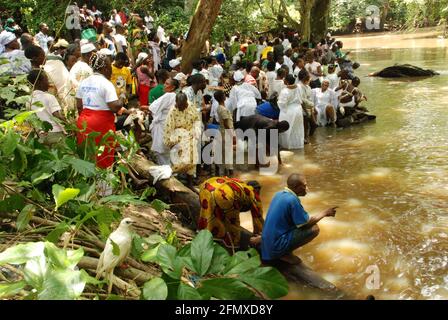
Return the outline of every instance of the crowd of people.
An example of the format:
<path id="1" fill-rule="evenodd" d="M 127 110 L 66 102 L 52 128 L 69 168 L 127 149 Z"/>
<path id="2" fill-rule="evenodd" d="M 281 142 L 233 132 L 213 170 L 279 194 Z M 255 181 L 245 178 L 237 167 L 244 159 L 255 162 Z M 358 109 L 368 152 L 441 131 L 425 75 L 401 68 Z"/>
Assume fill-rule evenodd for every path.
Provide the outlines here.
<path id="1" fill-rule="evenodd" d="M 302 42 L 298 33 L 286 33 L 273 37 L 243 37 L 238 33 L 217 44 L 205 43 L 200 57 L 189 65 L 184 64 L 181 56 L 183 44 L 187 37 L 166 36 L 162 27 L 154 29 L 152 17 L 115 9 L 107 16 L 94 7 L 89 9 L 85 6 L 80 8 L 81 30 L 72 33 L 70 42 L 53 33 L 46 23 L 41 23 L 35 36 L 25 32 L 9 17 L 0 34 L 0 73 L 15 77 L 25 74 L 34 88 L 29 107 L 38 110 L 37 115 L 52 126 L 51 132 L 42 132 L 42 141 L 48 145 L 59 143 L 65 136 L 63 123 L 72 119 L 77 122 L 79 145 L 92 138 L 95 144 L 104 146 L 104 151 L 95 159 L 99 168 L 109 168 L 114 165 L 117 146 L 113 136 L 103 139 L 109 131 L 130 130 L 129 116 L 140 125 L 133 126 L 137 139 L 150 139 L 149 156 L 160 166 L 171 166 L 172 172 L 186 175 L 188 185 L 193 185 L 201 167 L 194 160 L 199 149 L 210 142 L 201 140 L 205 128 L 213 128 L 219 131 L 224 142 L 214 152 L 222 160 L 218 164 L 218 176 L 203 183 L 200 188 L 201 214 L 197 227 L 209 229 L 215 236 L 235 246 L 261 245 L 263 259 L 268 260 L 281 258 L 294 264 L 293 250 L 314 238 L 318 234 L 317 222 L 327 216 L 335 216 L 334 207 L 316 218 L 310 218 L 301 205 L 297 197 L 306 194 L 306 179 L 298 174 L 288 178 L 288 187 L 274 197 L 265 222 L 259 197 L 260 187 L 256 182 L 246 184 L 231 177 L 234 169 L 233 159 L 227 159 L 226 146 L 235 144 L 234 129 L 278 129 L 280 149 L 286 150 L 303 149 L 318 127 L 335 127 L 363 121 L 366 117 L 365 110 L 358 104 L 367 99 L 359 89 L 360 80 L 354 73 L 359 64 L 349 59 L 349 52 L 343 52 L 343 43 L 328 35 L 318 43 Z M 239 227 L 239 213 L 248 210 L 252 212 L 255 236 L 249 235 Z M 177 152 L 179 162 L 173 162 L 172 151 Z"/>
<path id="2" fill-rule="evenodd" d="M 81 132 L 78 139 L 81 144 L 90 132 L 101 132 L 95 139 L 98 144 L 109 130 L 126 130 L 125 119 L 139 109 L 147 119 L 144 126 L 135 126 L 136 137 L 149 136 L 152 141 L 150 151 L 153 159 L 160 165 L 172 165 L 177 172 L 186 174 L 190 182 L 197 173 L 192 161 L 195 154 L 204 144 L 186 143 L 191 148 L 180 155 L 190 163 L 173 164 L 169 156 L 173 148 L 186 139 L 200 137 L 203 130 L 210 127 L 221 131 L 224 141 L 232 141 L 232 128 L 261 129 L 256 124 L 265 123 L 267 129 L 279 129 L 279 148 L 289 150 L 302 149 L 319 126 L 335 126 L 361 121 L 365 115 L 358 106 L 366 98 L 359 89 L 360 79 L 353 73 L 360 65 L 348 59 L 349 52 L 342 53 L 343 43 L 332 38 L 330 34 L 317 43 L 301 42 L 299 34 L 285 33 L 275 37 L 250 38 L 237 34 L 213 45 L 207 41 L 204 45 L 202 56 L 188 65 L 182 65 L 182 47 L 186 37 L 166 36 L 162 27 L 154 28 L 151 17 L 114 9 L 107 18 L 96 7 L 80 7 L 81 28 L 77 37 L 70 42 L 54 34 L 44 22 L 39 25 L 39 31 L 33 36 L 22 31 L 12 18 L 8 19 L 0 36 L 1 73 L 13 76 L 28 74 L 29 81 L 43 93 L 33 95 L 33 99 L 42 103 L 47 108 L 38 114 L 44 119 L 55 121 L 56 111 L 58 120 L 75 116 Z M 111 139 L 103 154 L 97 159 L 98 167 L 107 168 L 114 163 L 115 145 Z M 233 173 L 232 161 L 225 160 L 226 165 L 218 165 L 219 173 L 229 175 Z M 63 126 L 54 124 L 52 131 L 46 135 L 62 137 Z M 179 128 L 191 133 L 176 138 L 172 136 Z M 226 151 L 222 149 L 214 151 L 225 157 Z M 42 70 L 36 75 L 35 69 Z M 58 141 L 49 137 L 48 141 Z"/>

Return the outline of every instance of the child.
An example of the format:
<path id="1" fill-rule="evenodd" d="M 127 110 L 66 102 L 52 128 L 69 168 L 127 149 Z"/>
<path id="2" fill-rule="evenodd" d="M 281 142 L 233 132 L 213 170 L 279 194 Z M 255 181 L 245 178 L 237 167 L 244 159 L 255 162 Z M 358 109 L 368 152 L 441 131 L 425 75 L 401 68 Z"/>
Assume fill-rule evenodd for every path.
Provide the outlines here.
<path id="1" fill-rule="evenodd" d="M 217 91 L 213 94 L 215 99 L 219 104 L 217 111 L 220 131 L 221 139 L 219 139 L 216 148 L 220 147 L 221 151 L 215 149 L 214 155 L 221 153 L 221 156 L 217 156 L 219 172 L 219 176 L 232 176 L 233 174 L 233 120 L 231 112 L 225 107 L 226 94 L 222 91 Z M 232 159 L 228 159 L 230 155 Z M 232 148 L 232 151 L 227 149 Z"/>
<path id="2" fill-rule="evenodd" d="M 41 142 L 47 145 L 53 145 L 59 143 L 65 136 L 63 127 L 54 118 L 64 120 L 61 110 L 62 110 L 55 96 L 48 93 L 49 87 L 49 82 L 47 74 L 42 69 L 33 69 L 27 77 L 28 81 L 34 85 L 35 90 L 32 92 L 30 106 L 32 110 L 37 110 L 44 107 L 43 111 L 38 111 L 36 114 L 39 119 L 43 121 L 51 124 L 52 128 L 48 133 L 41 133 Z"/>

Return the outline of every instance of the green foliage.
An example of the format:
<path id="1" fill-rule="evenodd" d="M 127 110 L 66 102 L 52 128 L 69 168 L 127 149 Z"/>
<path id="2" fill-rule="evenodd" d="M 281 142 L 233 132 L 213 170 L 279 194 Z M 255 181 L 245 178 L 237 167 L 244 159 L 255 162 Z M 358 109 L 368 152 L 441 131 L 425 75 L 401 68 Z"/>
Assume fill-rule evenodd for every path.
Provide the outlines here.
<path id="1" fill-rule="evenodd" d="M 6 264 L 23 265 L 22 271 L 24 275 L 24 280 L 16 282 L 0 285 L 0 297 L 10 297 L 15 295 L 24 289 L 28 294 L 28 298 L 43 300 L 71 300 L 79 298 L 84 290 L 86 283 L 94 283 L 84 270 L 77 270 L 76 266 L 84 254 L 82 248 L 77 250 L 66 250 L 58 248 L 52 243 L 48 242 L 37 242 L 33 243 L 20 244 L 9 248 L 0 254 L 0 266 Z"/>
<path id="2" fill-rule="evenodd" d="M 174 246 L 161 242 L 157 246 L 147 250 L 142 255 L 143 260 L 156 262 L 162 269 L 163 273 L 161 278 L 154 278 L 144 286 L 152 289 L 157 292 L 143 294 L 144 299 L 164 299 L 163 296 L 169 299 L 209 299 L 213 298 L 220 299 L 257 299 L 267 297 L 274 299 L 280 298 L 288 293 L 288 283 L 276 269 L 269 267 L 262 267 L 258 253 L 253 249 L 246 252 L 239 252 L 231 257 L 226 250 L 214 242 L 210 231 L 203 230 L 194 238 L 192 242 L 177 250 Z"/>
<path id="3" fill-rule="evenodd" d="M 142 290 L 143 299 L 148 300 L 165 300 L 167 297 L 168 293 L 168 289 L 166 284 L 163 279 L 159 278 L 154 278 L 144 284 L 143 291 Z"/>

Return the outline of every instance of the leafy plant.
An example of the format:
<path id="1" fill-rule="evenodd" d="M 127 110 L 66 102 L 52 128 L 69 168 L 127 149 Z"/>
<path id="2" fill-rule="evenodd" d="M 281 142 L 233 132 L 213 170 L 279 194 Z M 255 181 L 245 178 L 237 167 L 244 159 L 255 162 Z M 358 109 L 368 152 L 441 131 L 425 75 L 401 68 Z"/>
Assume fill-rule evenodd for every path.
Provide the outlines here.
<path id="1" fill-rule="evenodd" d="M 221 299 L 254 299 L 265 298 L 276 299 L 288 294 L 288 283 L 278 270 L 271 267 L 261 267 L 261 262 L 258 254 L 254 248 L 244 252 L 238 252 L 232 256 L 222 247 L 213 241 L 212 234 L 206 230 L 202 230 L 191 242 L 178 250 L 170 244 L 160 241 L 157 246 L 145 251 L 142 255 L 142 260 L 156 262 L 162 269 L 163 273 L 160 278 L 155 278 L 145 284 L 142 294 L 143 299 L 180 299 L 207 300 L 212 298 Z"/>
<path id="2" fill-rule="evenodd" d="M 79 298 L 83 292 L 87 283 L 97 284 L 101 283 L 91 277 L 83 270 L 79 270 L 76 266 L 84 255 L 83 249 L 73 250 L 66 250 L 58 248 L 52 243 L 48 242 L 31 242 L 10 247 L 0 254 L 0 266 L 6 264 L 19 265 L 23 274 L 23 279 L 18 281 L 0 284 L 0 298 L 6 298 L 20 294 L 28 299 L 49 300 L 71 300 Z"/>

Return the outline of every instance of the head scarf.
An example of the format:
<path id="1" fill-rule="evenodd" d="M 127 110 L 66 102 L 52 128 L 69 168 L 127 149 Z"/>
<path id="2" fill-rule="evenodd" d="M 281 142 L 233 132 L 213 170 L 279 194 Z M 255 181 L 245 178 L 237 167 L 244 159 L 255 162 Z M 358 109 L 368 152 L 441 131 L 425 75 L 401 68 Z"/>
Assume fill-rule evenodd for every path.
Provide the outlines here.
<path id="1" fill-rule="evenodd" d="M 171 68 L 175 68 L 182 63 L 178 60 L 180 59 L 173 59 L 169 61 L 169 65 Z"/>
<path id="2" fill-rule="evenodd" d="M 240 81 L 244 80 L 244 74 L 240 71 L 236 71 L 233 76 L 233 77 L 236 82 L 240 82 Z"/>
<path id="3" fill-rule="evenodd" d="M 7 31 L 4 31 L 0 33 L 0 54 L 2 54 L 5 50 L 7 45 L 9 44 L 16 39 L 16 38 L 15 34 Z"/>
<path id="4" fill-rule="evenodd" d="M 137 58 L 136 63 L 136 64 L 140 64 L 142 62 L 146 59 L 147 59 L 149 55 L 147 53 L 143 52 L 139 53 L 139 54 Z"/>

